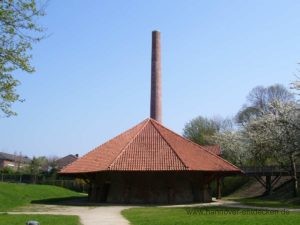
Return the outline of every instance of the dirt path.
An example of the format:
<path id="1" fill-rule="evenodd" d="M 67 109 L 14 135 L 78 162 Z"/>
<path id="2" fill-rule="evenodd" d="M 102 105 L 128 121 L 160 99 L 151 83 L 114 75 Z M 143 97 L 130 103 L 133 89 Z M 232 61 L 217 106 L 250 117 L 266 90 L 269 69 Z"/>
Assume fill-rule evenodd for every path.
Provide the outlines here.
<path id="1" fill-rule="evenodd" d="M 9 214 L 40 214 L 63 215 L 75 215 L 79 216 L 80 220 L 83 225 L 129 225 L 129 222 L 120 214 L 123 209 L 131 208 L 128 206 L 97 206 L 93 207 L 89 206 L 68 206 L 50 205 L 52 206 L 46 205 L 34 205 L 33 207 L 23 208 L 19 211 L 13 212 L 9 212 Z"/>

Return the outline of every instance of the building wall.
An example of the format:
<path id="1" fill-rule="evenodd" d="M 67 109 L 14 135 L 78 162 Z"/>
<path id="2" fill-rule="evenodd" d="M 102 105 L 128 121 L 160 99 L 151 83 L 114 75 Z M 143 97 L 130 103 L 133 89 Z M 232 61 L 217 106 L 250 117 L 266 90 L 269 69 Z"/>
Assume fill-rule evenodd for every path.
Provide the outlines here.
<path id="1" fill-rule="evenodd" d="M 0 168 L 10 167 L 13 168 L 15 167 L 15 162 L 10 161 L 1 159 L 0 162 Z"/>
<path id="2" fill-rule="evenodd" d="M 90 200 L 96 202 L 121 203 L 156 203 L 171 204 L 180 203 L 203 202 L 211 202 L 211 197 L 208 184 L 212 175 L 206 175 L 201 173 L 173 172 L 168 173 L 164 172 L 131 172 L 115 173 L 111 172 L 109 173 L 103 173 L 95 174 L 89 178 L 91 182 L 89 196 Z"/>
<path id="3" fill-rule="evenodd" d="M 17 170 L 18 168 L 22 168 L 26 166 L 28 166 L 28 164 L 21 163 L 8 160 L 2 159 L 0 159 L 0 169 L 2 169 L 6 167 L 9 167 L 13 169 L 13 170 Z"/>

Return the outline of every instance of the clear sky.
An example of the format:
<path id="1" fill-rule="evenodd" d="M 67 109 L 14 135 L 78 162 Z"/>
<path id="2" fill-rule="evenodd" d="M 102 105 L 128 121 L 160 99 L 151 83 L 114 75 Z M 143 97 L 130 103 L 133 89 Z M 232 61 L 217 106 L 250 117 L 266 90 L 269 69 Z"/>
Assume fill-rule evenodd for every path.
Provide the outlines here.
<path id="1" fill-rule="evenodd" d="M 218 115 L 223 117 L 234 116 L 244 103 L 248 92 L 257 85 L 268 85 L 280 83 L 288 87 L 295 77 L 300 59 L 300 1 L 282 0 L 214 0 L 183 0 L 179 1 L 171 0 L 106 0 L 74 0 L 70 1 L 50 0 L 46 10 L 47 14 L 40 22 L 47 28 L 48 38 L 34 46 L 32 62 L 38 72 L 32 75 L 19 73 L 18 77 L 22 83 L 18 91 L 26 101 L 13 106 L 19 115 L 15 117 L 0 119 L 0 151 L 15 152 L 30 156 L 52 155 L 61 156 L 78 153 L 82 155 L 111 138 L 149 117 L 151 45 L 151 30 L 161 30 L 162 39 L 163 105 L 163 125 L 181 134 L 185 123 L 199 115 L 210 117 Z"/>

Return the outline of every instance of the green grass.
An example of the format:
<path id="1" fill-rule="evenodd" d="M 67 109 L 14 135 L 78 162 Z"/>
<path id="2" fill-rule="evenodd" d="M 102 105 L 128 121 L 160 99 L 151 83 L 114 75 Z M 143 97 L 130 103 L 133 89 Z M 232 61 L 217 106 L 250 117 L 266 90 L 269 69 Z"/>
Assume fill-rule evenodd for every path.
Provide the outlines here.
<path id="1" fill-rule="evenodd" d="M 150 207 L 148 208 L 137 208 L 127 209 L 122 211 L 123 216 L 129 220 L 132 225 L 220 225 L 218 224 L 227 225 L 298 225 L 300 222 L 300 213 L 292 212 L 286 212 L 264 211 L 260 210 L 250 211 L 250 209 L 239 209 L 220 207 L 192 208 L 168 208 Z"/>
<path id="2" fill-rule="evenodd" d="M 27 221 L 32 220 L 38 221 L 42 225 L 80 225 L 79 218 L 76 216 L 71 216 L 51 215 L 18 215 L 0 214 L 0 225 L 25 225 Z"/>
<path id="3" fill-rule="evenodd" d="M 287 208 L 300 208 L 300 198 L 296 198 L 280 199 L 273 199 L 270 197 L 260 197 L 255 198 L 236 198 L 230 199 L 239 202 L 246 205 L 262 207 Z"/>
<path id="4" fill-rule="evenodd" d="M 39 201 L 47 199 L 54 199 L 63 198 L 78 197 L 82 196 L 81 194 L 70 190 L 59 187 L 47 185 L 20 184 L 6 183 L 0 182 L 0 212 L 11 210 L 18 207 L 30 204 L 33 201 Z"/>

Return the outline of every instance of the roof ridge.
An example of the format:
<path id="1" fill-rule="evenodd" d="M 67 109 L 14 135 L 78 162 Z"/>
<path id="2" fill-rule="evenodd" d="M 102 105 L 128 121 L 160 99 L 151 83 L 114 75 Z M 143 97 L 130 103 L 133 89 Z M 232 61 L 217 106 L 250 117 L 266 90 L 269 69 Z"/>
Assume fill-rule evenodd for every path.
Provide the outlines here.
<path id="1" fill-rule="evenodd" d="M 128 133 L 137 127 L 141 124 L 146 121 L 146 119 L 144 120 L 138 124 L 128 130 L 122 131 L 124 132 L 121 132 L 116 136 L 113 138 L 111 138 L 105 142 L 100 145 L 99 145 L 95 147 L 87 153 L 87 154 L 95 151 L 102 146 L 111 142 L 116 138 L 117 138 L 125 134 L 126 133 Z M 83 156 L 84 157 L 86 154 Z"/>
<path id="2" fill-rule="evenodd" d="M 150 121 L 153 125 L 153 126 L 155 129 L 160 135 L 166 143 L 174 153 L 176 156 L 180 161 L 183 165 L 184 167 L 188 169 L 190 167 L 186 165 L 182 159 L 173 148 L 165 138 L 162 134 L 157 128 L 153 122 L 154 120 L 156 123 L 160 123 L 159 122 L 153 119 L 150 119 Z"/>
<path id="3" fill-rule="evenodd" d="M 145 123 L 140 129 L 128 143 L 124 146 L 120 152 L 111 162 L 107 168 L 110 169 L 119 157 L 121 157 L 121 156 L 125 151 L 127 148 L 136 138 L 146 126 L 149 123 L 150 119 L 148 118 L 146 119 L 140 123 L 144 123 L 143 122 Z"/>
<path id="4" fill-rule="evenodd" d="M 164 126 L 157 121 L 153 119 L 150 119 L 150 121 L 154 122 L 154 123 L 163 128 L 169 131 L 175 135 L 184 139 L 194 145 L 200 147 L 200 148 L 214 157 L 215 157 L 224 161 L 234 167 L 240 170 L 238 167 L 233 164 L 229 162 L 223 158 L 214 154 L 211 152 L 205 149 L 205 148 L 198 144 L 188 139 L 183 136 L 180 135 Z"/>
<path id="5" fill-rule="evenodd" d="M 89 154 L 90 154 L 97 151 L 98 149 L 107 144 L 113 141 L 114 139 L 123 135 L 126 133 L 128 133 L 137 127 L 141 124 L 145 122 L 146 122 L 147 119 L 144 120 L 138 124 L 128 130 L 124 131 L 120 133 L 115 137 L 108 140 L 100 145 L 99 145 L 95 147 L 87 153 L 78 159 L 81 159 L 88 155 Z M 75 161 L 71 163 L 67 166 L 71 166 L 77 162 Z M 111 165 L 114 160 L 113 160 L 109 163 L 109 167 Z M 95 170 L 94 172 L 98 171 L 99 170 Z M 128 141 L 127 145 L 129 143 Z"/>

